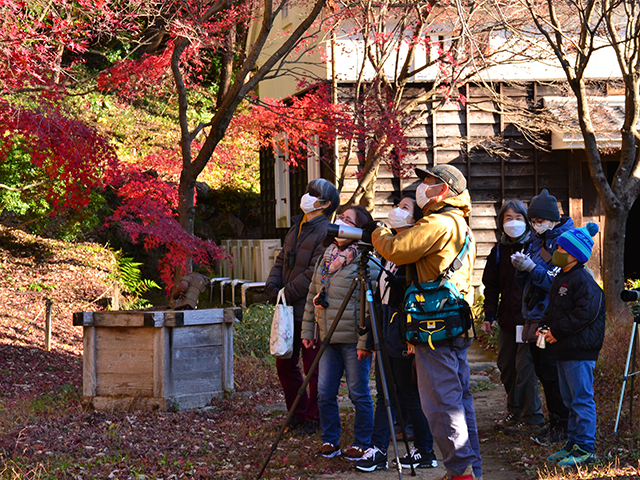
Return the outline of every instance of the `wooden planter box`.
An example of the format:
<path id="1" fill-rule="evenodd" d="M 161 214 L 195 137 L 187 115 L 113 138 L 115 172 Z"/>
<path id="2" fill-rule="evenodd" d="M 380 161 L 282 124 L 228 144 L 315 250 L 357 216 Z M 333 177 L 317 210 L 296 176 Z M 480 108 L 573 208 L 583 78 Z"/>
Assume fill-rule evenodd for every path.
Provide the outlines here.
<path id="1" fill-rule="evenodd" d="M 119 311 L 74 313 L 72 324 L 83 327 L 83 405 L 101 410 L 116 408 L 154 410 L 181 410 L 205 406 L 215 397 L 227 390 L 233 390 L 233 324 L 242 317 L 240 308 L 176 311 Z"/>

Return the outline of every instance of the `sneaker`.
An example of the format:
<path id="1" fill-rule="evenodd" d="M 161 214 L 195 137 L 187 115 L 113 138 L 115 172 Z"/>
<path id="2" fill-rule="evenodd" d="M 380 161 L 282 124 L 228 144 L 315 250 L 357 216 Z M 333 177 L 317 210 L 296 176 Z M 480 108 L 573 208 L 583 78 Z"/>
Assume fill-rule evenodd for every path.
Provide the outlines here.
<path id="1" fill-rule="evenodd" d="M 449 468 L 443 476 L 432 480 L 473 480 L 474 478 L 472 471 L 472 467 L 468 466 L 465 470 L 462 475 L 453 475 Z"/>
<path id="2" fill-rule="evenodd" d="M 544 426 L 539 425 L 532 425 L 524 421 L 521 421 L 512 426 L 505 427 L 504 433 L 508 435 L 530 435 L 539 433 Z"/>
<path id="3" fill-rule="evenodd" d="M 317 422 L 310 421 L 306 421 L 296 430 L 295 435 L 297 437 L 306 437 L 315 435 L 319 431 L 320 427 Z"/>
<path id="4" fill-rule="evenodd" d="M 550 430 L 544 428 L 538 433 L 532 436 L 531 435 L 531 440 L 539 445 L 544 446 L 549 446 L 553 444 L 558 443 L 566 442 L 567 438 L 564 430 L 558 427 L 555 427 Z"/>
<path id="5" fill-rule="evenodd" d="M 494 430 L 501 431 L 508 427 L 512 426 L 517 423 L 517 419 L 516 415 L 512 413 L 508 413 L 506 417 L 501 420 L 497 421 L 494 426 Z"/>
<path id="6" fill-rule="evenodd" d="M 572 447 L 568 442 L 562 449 L 546 458 L 548 459 L 547 460 L 555 463 L 568 457 L 571 455 Z"/>
<path id="7" fill-rule="evenodd" d="M 375 446 L 367 449 L 359 460 L 358 459 L 355 465 L 358 470 L 369 472 L 379 469 L 388 469 L 387 454 L 383 452 Z"/>
<path id="8" fill-rule="evenodd" d="M 438 465 L 434 451 L 428 451 L 411 448 L 410 452 L 400 458 L 400 463 L 402 467 L 407 468 L 428 468 L 436 468 Z"/>
<path id="9" fill-rule="evenodd" d="M 586 451 L 576 444 L 569 453 L 569 455 L 561 459 L 556 464 L 561 467 L 573 467 L 593 464 L 597 462 L 597 458 L 594 453 Z"/>
<path id="10" fill-rule="evenodd" d="M 319 452 L 323 457 L 328 458 L 332 458 L 341 454 L 341 451 L 339 447 L 331 443 L 325 442 L 321 447 L 319 451 Z"/>
<path id="11" fill-rule="evenodd" d="M 343 451 L 343 454 L 347 460 L 356 461 L 360 459 L 361 459 L 364 454 L 364 449 L 358 446 L 353 445 Z"/>

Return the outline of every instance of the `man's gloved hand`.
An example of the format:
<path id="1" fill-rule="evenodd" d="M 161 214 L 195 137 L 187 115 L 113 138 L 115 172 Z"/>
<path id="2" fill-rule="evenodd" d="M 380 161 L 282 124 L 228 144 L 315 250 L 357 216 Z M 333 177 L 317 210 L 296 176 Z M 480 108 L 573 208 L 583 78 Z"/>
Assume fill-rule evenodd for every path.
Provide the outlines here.
<path id="1" fill-rule="evenodd" d="M 364 224 L 362 228 L 363 234 L 361 240 L 362 242 L 370 244 L 372 243 L 371 236 L 372 232 L 378 228 L 386 225 L 383 222 L 374 220 Z"/>
<path id="2" fill-rule="evenodd" d="M 373 220 L 363 225 L 362 230 L 371 233 L 375 230 L 380 227 L 384 227 L 386 225 L 382 222 L 377 220 Z"/>
<path id="3" fill-rule="evenodd" d="M 525 255 L 520 252 L 517 252 L 511 256 L 511 260 L 512 264 L 517 270 L 522 271 L 531 272 L 535 268 L 536 264 L 529 256 Z"/>

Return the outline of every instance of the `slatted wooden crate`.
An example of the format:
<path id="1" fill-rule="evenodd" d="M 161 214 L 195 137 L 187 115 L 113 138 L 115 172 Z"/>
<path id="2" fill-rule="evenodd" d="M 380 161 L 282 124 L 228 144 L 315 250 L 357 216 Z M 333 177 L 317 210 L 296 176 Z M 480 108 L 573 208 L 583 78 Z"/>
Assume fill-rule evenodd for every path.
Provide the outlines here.
<path id="1" fill-rule="evenodd" d="M 205 406 L 216 396 L 233 389 L 233 324 L 242 317 L 240 308 L 176 311 L 136 311 L 82 312 L 74 313 L 73 324 L 83 327 L 84 356 L 83 361 L 83 404 L 101 410 L 108 409 L 181 410 Z"/>

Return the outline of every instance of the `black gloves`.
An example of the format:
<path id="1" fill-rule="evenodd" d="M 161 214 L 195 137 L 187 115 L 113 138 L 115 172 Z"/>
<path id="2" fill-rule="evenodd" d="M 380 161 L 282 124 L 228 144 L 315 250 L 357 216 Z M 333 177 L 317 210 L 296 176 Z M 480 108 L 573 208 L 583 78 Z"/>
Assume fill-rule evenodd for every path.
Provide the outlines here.
<path id="1" fill-rule="evenodd" d="M 384 227 L 385 225 L 382 221 L 373 220 L 363 225 L 362 230 L 369 233 L 370 234 L 375 230 L 380 227 Z"/>

